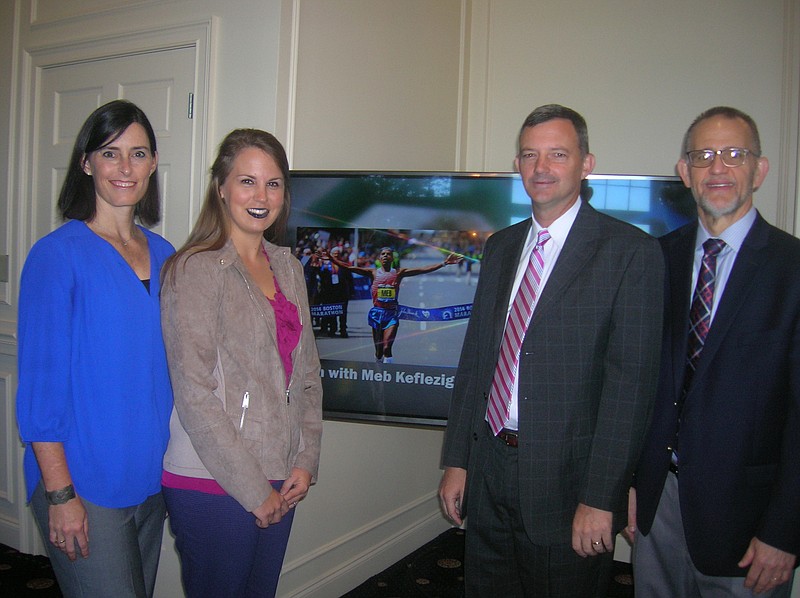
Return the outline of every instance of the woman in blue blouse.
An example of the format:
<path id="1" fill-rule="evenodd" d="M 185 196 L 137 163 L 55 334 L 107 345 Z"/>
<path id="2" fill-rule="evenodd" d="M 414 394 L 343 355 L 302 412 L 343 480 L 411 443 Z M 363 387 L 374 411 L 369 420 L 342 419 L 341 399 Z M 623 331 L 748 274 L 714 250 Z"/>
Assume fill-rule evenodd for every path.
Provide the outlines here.
<path id="1" fill-rule="evenodd" d="M 160 218 L 156 140 L 152 127 L 144 113 L 131 102 L 116 100 L 104 105 L 91 114 L 79 132 L 58 201 L 59 213 L 68 222 L 36 243 L 29 253 L 22 273 L 20 294 L 17 414 L 20 434 L 26 444 L 25 471 L 28 495 L 64 596 L 153 596 L 165 511 L 160 486 L 162 459 L 167 443 L 172 397 L 160 325 L 159 275 L 162 264 L 175 250 L 165 239 L 134 223 L 153 226 Z"/>

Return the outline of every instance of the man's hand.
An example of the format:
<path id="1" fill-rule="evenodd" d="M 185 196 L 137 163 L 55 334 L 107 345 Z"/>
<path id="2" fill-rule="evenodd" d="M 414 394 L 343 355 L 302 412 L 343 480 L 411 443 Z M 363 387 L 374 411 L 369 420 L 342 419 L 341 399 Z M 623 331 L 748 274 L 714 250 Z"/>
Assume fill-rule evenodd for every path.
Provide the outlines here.
<path id="1" fill-rule="evenodd" d="M 613 551 L 612 524 L 612 512 L 598 509 L 580 503 L 577 507 L 572 526 L 572 547 L 579 556 L 586 557 Z"/>
<path id="2" fill-rule="evenodd" d="M 627 525 L 623 532 L 624 537 L 632 544 L 634 543 L 637 523 L 636 491 L 632 486 L 629 490 L 628 499 L 628 520 Z"/>
<path id="3" fill-rule="evenodd" d="M 791 578 L 797 556 L 764 543 L 757 538 L 753 538 L 743 558 L 737 565 L 742 568 L 749 568 L 744 584 L 746 588 L 752 589 L 756 593 L 764 593 L 786 582 Z"/>
<path id="4" fill-rule="evenodd" d="M 446 517 L 458 526 L 463 524 L 462 502 L 465 488 L 467 471 L 465 469 L 454 467 L 447 467 L 444 472 L 439 488 L 439 495 L 442 508 Z"/>

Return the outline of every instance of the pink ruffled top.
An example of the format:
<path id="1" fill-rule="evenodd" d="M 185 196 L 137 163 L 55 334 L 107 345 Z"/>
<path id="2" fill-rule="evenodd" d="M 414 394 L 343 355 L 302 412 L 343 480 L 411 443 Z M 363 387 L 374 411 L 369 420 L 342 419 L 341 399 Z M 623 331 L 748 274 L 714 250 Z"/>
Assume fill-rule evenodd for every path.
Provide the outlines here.
<path id="1" fill-rule="evenodd" d="M 298 344 L 302 330 L 302 325 L 299 319 L 297 307 L 287 299 L 281 292 L 276 278 L 275 282 L 276 290 L 274 298 L 269 300 L 275 314 L 278 349 L 284 367 L 287 387 L 290 381 L 293 368 L 291 353 Z"/>

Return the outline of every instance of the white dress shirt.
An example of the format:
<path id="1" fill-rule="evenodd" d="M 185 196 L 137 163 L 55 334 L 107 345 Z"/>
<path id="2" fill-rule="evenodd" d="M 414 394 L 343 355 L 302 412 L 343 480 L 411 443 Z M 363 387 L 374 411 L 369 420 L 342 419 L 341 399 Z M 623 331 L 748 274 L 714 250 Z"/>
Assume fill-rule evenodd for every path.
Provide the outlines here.
<path id="1" fill-rule="evenodd" d="M 552 237 L 545 243 L 543 253 L 544 267 L 536 299 L 533 308 L 535 312 L 539 297 L 543 291 L 563 247 L 580 208 L 582 200 L 579 198 L 569 209 L 550 225 L 546 228 Z M 509 300 L 507 318 L 517 292 L 527 268 L 531 253 L 536 243 L 538 233 L 543 227 L 537 223 L 534 216 L 528 237 L 520 255 L 517 270 Z M 513 430 L 518 430 L 518 393 L 519 387 L 518 376 L 515 376 L 512 392 L 509 415 L 503 427 Z"/>

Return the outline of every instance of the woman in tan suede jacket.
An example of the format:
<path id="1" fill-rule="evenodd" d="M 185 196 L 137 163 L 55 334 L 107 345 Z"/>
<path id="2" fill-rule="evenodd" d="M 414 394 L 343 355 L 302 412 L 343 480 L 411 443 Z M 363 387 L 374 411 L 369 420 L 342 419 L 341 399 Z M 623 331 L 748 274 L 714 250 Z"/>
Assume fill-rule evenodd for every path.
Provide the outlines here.
<path id="1" fill-rule="evenodd" d="M 321 394 L 320 367 L 312 329 L 302 267 L 289 250 L 267 241 L 283 237 L 289 210 L 288 164 L 282 145 L 269 133 L 249 128 L 232 131 L 221 144 L 204 205 L 188 241 L 165 266 L 162 293 L 162 325 L 175 401 L 162 481 L 171 526 L 181 558 L 184 589 L 188 596 L 274 596 L 295 508 L 316 478 L 321 438 Z"/>

